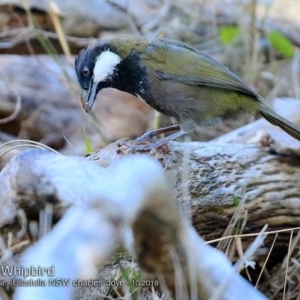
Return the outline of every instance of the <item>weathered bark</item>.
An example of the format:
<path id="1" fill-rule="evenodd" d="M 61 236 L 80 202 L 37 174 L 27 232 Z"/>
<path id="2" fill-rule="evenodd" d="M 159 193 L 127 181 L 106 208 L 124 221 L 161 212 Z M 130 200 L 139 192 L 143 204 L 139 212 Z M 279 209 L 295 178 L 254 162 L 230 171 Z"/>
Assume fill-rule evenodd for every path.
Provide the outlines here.
<path id="1" fill-rule="evenodd" d="M 234 198 L 242 199 L 246 197 L 244 208 L 248 214 L 247 223 L 242 233 L 250 233 L 259 232 L 265 224 L 269 225 L 269 230 L 285 229 L 300 226 L 300 187 L 298 183 L 300 179 L 300 163 L 299 156 L 276 154 L 272 148 L 252 144 L 222 143 L 178 143 L 174 142 L 169 144 L 169 152 L 152 151 L 152 156 L 163 162 L 168 180 L 178 202 L 191 217 L 196 231 L 208 241 L 216 239 L 221 237 L 235 211 Z M 88 157 L 103 166 L 107 166 L 118 158 L 130 154 L 130 147 L 120 146 L 116 142 Z M 289 237 L 289 233 L 279 235 L 271 258 L 277 259 L 285 255 Z M 243 248 L 246 249 L 254 238 L 243 238 Z M 274 236 L 270 235 L 266 240 L 266 246 L 270 246 Z M 298 143 L 295 139 L 287 137 L 291 141 Z M 265 254 L 259 259 L 264 260 Z"/>
<path id="2" fill-rule="evenodd" d="M 241 233 L 251 233 L 260 232 L 265 224 L 269 225 L 268 230 L 287 229 L 300 226 L 300 188 L 298 184 L 300 177 L 300 161 L 296 151 L 290 151 L 293 155 L 276 154 L 276 147 L 267 145 L 263 146 L 251 144 L 223 143 L 181 143 L 171 142 L 168 147 L 163 147 L 143 154 L 149 155 L 161 162 L 164 167 L 166 176 L 174 196 L 178 203 L 191 218 L 196 231 L 208 241 L 219 238 L 223 235 L 234 213 L 238 209 L 234 203 L 234 198 L 245 199 L 243 210 L 247 212 L 247 221 Z M 1 181 L 10 185 L 11 190 L 0 190 L 0 199 L 7 202 L 17 204 L 33 213 L 34 202 L 37 206 L 36 216 L 49 200 L 54 205 L 54 214 L 59 217 L 62 213 L 62 209 L 73 203 L 77 204 L 81 201 L 87 202 L 88 193 L 85 198 L 71 197 L 76 194 L 67 192 L 75 188 L 81 195 L 83 187 L 79 184 L 73 184 L 71 178 L 62 176 L 67 165 L 60 163 L 51 161 L 47 163 L 42 158 L 32 157 L 32 162 L 28 164 L 33 168 L 39 166 L 41 173 L 30 173 L 27 168 L 22 167 L 16 168 L 12 167 L 10 181 Z M 122 157 L 131 154 L 130 142 L 119 141 L 91 154 L 86 158 L 105 167 L 115 162 Z M 290 232 L 279 234 L 266 267 L 270 271 L 275 263 L 281 262 L 287 251 L 290 236 Z M 253 259 L 257 262 L 264 262 L 273 241 L 273 235 L 268 235 L 265 240 L 264 248 L 258 250 Z M 56 165 L 59 169 L 64 166 L 54 186 L 50 184 L 46 177 L 41 174 L 52 174 Z M 80 179 L 82 175 L 78 176 L 74 173 L 75 167 L 85 162 L 84 158 L 77 158 L 68 172 Z M 3 225 L 16 214 L 16 210 L 11 212 L 2 212 L 1 221 Z M 246 250 L 254 238 L 242 237 L 242 249 Z M 91 182 L 97 177 L 89 172 L 84 175 Z M 144 176 L 152 178 L 153 174 L 144 167 Z M 8 176 L 9 165 L 2 171 L 1 176 Z M 286 137 L 295 148 L 298 142 L 291 138 Z M 115 180 L 122 180 L 122 173 L 117 173 Z M 274 131 L 270 135 L 274 140 L 279 131 Z M 235 234 L 236 226 L 226 234 Z M 138 225 L 138 230 L 145 226 Z M 238 255 L 231 255 L 235 260 Z M 244 218 L 242 213 L 239 218 Z"/>
<path id="3" fill-rule="evenodd" d="M 227 258 L 219 251 L 205 244 L 179 210 L 173 198 L 162 167 L 152 159 L 144 156 L 133 156 L 124 158 L 106 170 L 82 158 L 74 157 L 64 157 L 49 151 L 31 150 L 16 156 L 7 166 L 5 175 L 11 179 L 9 186 L 11 192 L 5 195 L 8 199 L 14 197 L 17 202 L 21 200 L 33 203 L 32 197 L 36 196 L 36 202 L 51 199 L 55 206 L 57 201 L 74 204 L 52 231 L 35 245 L 26 251 L 21 261 L 22 267 L 41 266 L 55 270 L 55 274 L 39 274 L 25 279 L 41 280 L 47 285 L 32 288 L 20 286 L 16 291 L 14 299 L 71 299 L 74 291 L 73 281 L 91 277 L 97 263 L 103 264 L 119 244 L 124 240 L 129 247 L 133 243 L 140 268 L 152 282 L 154 287 L 179 299 L 192 298 L 203 300 L 222 297 L 222 299 L 267 299 L 257 291 L 233 269 Z M 48 282 L 52 277 L 70 279 L 71 283 L 63 287 L 53 288 Z M 139 279 L 134 279 L 133 286 L 144 285 Z M 4 279 L 10 280 L 17 275 L 13 274 Z M 100 292 L 110 287 L 103 284 Z M 263 239 L 261 236 L 256 247 L 260 245 Z M 132 241 L 130 227 L 133 231 L 134 240 Z M 104 284 L 104 277 L 99 280 Z"/>

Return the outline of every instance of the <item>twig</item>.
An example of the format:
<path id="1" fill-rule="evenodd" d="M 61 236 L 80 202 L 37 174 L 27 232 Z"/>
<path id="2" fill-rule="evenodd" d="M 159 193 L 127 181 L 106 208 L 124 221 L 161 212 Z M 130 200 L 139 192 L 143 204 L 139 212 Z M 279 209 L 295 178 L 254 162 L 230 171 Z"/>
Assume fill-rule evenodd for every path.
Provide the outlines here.
<path id="1" fill-rule="evenodd" d="M 170 9 L 171 3 L 171 1 L 169 0 L 165 0 L 161 8 L 158 12 L 152 19 L 142 26 L 141 31 L 144 35 L 145 34 L 153 29 L 158 26 L 158 25 L 167 15 Z"/>
<path id="2" fill-rule="evenodd" d="M 38 35 L 45 37 L 56 39 L 58 39 L 58 34 L 56 33 L 51 32 L 35 28 L 27 27 L 25 28 L 20 28 L 10 29 L 0 33 L 0 39 L 2 39 L 12 37 L 12 39 L 4 42 L 0 42 L 0 48 L 10 48 L 24 41 L 25 38 L 29 39 L 33 38 Z M 78 46 L 84 46 L 87 44 L 91 43 L 96 40 L 93 38 L 81 38 L 70 36 L 66 36 L 66 41 L 74 43 Z"/>
<path id="3" fill-rule="evenodd" d="M 238 206 L 235 210 L 230 222 L 229 223 L 226 228 L 217 246 L 217 249 L 224 251 L 226 246 L 228 245 L 228 241 L 223 242 L 223 237 L 229 236 L 230 233 L 232 233 L 236 224 L 241 217 L 244 210 L 244 206 L 246 201 L 247 201 L 247 195 L 245 195 L 240 202 Z M 234 239 L 235 238 L 239 236 L 233 235 Z"/>
<path id="4" fill-rule="evenodd" d="M 299 72 L 300 57 L 299 50 L 296 50 L 294 54 L 294 56 L 292 62 L 292 76 L 293 86 L 295 98 L 296 98 L 300 99 L 300 89 L 298 79 L 300 75 Z"/>
<path id="5" fill-rule="evenodd" d="M 256 289 L 257 287 L 263 272 L 265 268 L 271 254 L 276 241 L 278 236 L 278 234 L 277 232 L 274 238 L 273 242 L 270 248 L 267 256 L 264 262 L 263 266 L 256 282 L 255 287 Z"/>
<path id="6" fill-rule="evenodd" d="M 127 5 L 123 5 L 120 3 L 115 2 L 111 0 L 107 0 L 108 4 L 109 3 L 120 10 L 121 11 L 125 13 L 126 13 L 127 21 L 129 26 L 131 30 L 135 36 L 140 36 L 142 35 L 135 21 L 134 20 L 133 16 L 129 13 L 128 4 L 128 0 L 126 2 L 125 0 L 126 4 Z"/>
<path id="7" fill-rule="evenodd" d="M 0 154 L 0 158 L 4 156 L 5 154 L 14 149 L 22 147 L 30 147 L 35 148 L 46 149 L 55 153 L 58 154 L 63 155 L 58 152 L 50 147 L 41 143 L 29 140 L 20 139 L 16 140 L 8 141 L 0 146 L 0 149 L 4 148 L 4 147 L 13 143 L 21 142 L 25 143 L 25 144 L 14 146 Z"/>
<path id="8" fill-rule="evenodd" d="M 230 281 L 235 274 L 241 267 L 247 261 L 252 257 L 254 253 L 262 243 L 265 238 L 264 234 L 266 230 L 267 226 L 266 224 L 261 231 L 259 235 L 246 251 L 243 257 L 238 260 L 234 266 L 231 276 L 228 276 L 224 282 L 219 286 L 214 294 L 211 298 L 210 300 L 215 300 L 222 299 L 224 292 L 229 284 L 230 284 Z"/>
<path id="9" fill-rule="evenodd" d="M 68 61 L 70 62 L 72 61 L 71 57 L 71 53 L 70 48 L 67 42 L 65 33 L 64 32 L 58 15 L 61 14 L 59 8 L 55 2 L 51 1 L 48 3 L 49 11 L 49 15 L 54 26 L 56 32 L 58 36 L 58 39 L 65 55 L 66 56 Z"/>
<path id="10" fill-rule="evenodd" d="M 11 251 L 12 252 L 13 252 L 18 249 L 22 247 L 26 246 L 30 244 L 30 241 L 28 240 L 24 240 L 26 241 L 21 241 L 21 242 L 8 248 L 7 250 Z"/>
<path id="11" fill-rule="evenodd" d="M 288 273 L 289 258 L 290 258 L 291 251 L 291 247 L 293 235 L 293 231 L 291 231 L 289 243 L 288 252 L 286 259 L 286 269 L 284 281 L 283 294 L 283 300 L 285 299 L 286 289 Z"/>
<path id="12" fill-rule="evenodd" d="M 27 218 L 25 213 L 24 210 L 20 209 L 17 210 L 17 215 L 19 222 L 21 226 L 21 228 L 19 232 L 17 232 L 17 236 L 18 238 L 22 238 L 25 234 L 27 230 Z"/>
<path id="13" fill-rule="evenodd" d="M 257 236 L 261 234 L 267 235 L 271 234 L 275 234 L 279 233 L 292 231 L 295 230 L 300 230 L 300 227 L 292 227 L 294 228 L 289 228 L 285 229 L 270 231 L 265 231 L 264 233 L 260 232 L 256 233 L 243 234 L 239 235 L 232 235 L 215 239 L 208 241 L 204 242 L 208 244 L 209 244 L 221 241 L 222 240 L 238 237 L 238 236 L 245 237 L 250 237 Z"/>
<path id="14" fill-rule="evenodd" d="M 21 102 L 21 97 L 14 88 L 9 87 L 15 95 L 16 99 L 16 106 L 12 114 L 9 116 L 5 118 L 0 119 L 0 124 L 5 124 L 10 122 L 14 120 L 18 115 L 20 113 L 22 101 Z"/>

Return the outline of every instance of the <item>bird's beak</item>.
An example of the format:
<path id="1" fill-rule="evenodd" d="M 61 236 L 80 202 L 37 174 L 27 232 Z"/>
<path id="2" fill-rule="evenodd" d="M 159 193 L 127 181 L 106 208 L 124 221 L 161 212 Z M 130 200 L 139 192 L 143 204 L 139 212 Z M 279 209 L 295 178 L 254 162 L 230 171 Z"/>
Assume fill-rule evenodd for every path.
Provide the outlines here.
<path id="1" fill-rule="evenodd" d="M 94 80 L 91 80 L 91 83 L 89 89 L 84 92 L 83 97 L 83 106 L 86 112 L 89 113 L 90 113 L 91 110 L 95 101 L 97 94 L 97 89 L 98 83 L 94 82 Z"/>

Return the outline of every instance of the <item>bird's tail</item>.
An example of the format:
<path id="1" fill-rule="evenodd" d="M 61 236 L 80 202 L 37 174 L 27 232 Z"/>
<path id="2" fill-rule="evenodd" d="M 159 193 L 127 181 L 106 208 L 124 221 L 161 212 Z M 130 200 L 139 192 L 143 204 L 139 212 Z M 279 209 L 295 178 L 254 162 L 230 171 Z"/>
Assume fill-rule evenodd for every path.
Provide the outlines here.
<path id="1" fill-rule="evenodd" d="M 260 109 L 259 114 L 272 124 L 278 126 L 287 133 L 291 136 L 298 140 L 300 140 L 300 126 L 294 124 L 278 114 L 265 104 L 262 101 L 260 104 Z"/>

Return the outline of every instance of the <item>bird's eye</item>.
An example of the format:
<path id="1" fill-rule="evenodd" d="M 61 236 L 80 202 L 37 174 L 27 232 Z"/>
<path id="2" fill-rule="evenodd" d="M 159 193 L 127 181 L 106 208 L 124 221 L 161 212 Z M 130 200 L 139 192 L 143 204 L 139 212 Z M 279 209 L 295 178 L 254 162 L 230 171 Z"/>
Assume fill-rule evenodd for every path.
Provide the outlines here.
<path id="1" fill-rule="evenodd" d="M 88 68 L 86 67 L 84 67 L 82 71 L 83 76 L 87 77 L 88 75 L 89 77 L 90 72 Z"/>

